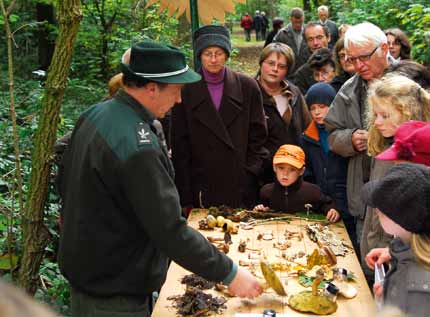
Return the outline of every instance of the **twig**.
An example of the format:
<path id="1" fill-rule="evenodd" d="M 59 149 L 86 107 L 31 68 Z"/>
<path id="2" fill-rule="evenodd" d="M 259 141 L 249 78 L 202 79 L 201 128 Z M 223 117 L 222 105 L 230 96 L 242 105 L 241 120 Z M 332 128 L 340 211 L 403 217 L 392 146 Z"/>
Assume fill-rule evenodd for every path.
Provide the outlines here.
<path id="1" fill-rule="evenodd" d="M 42 276 L 40 274 L 39 277 L 42 285 L 45 290 L 47 290 L 48 289 L 44 281 Z"/>

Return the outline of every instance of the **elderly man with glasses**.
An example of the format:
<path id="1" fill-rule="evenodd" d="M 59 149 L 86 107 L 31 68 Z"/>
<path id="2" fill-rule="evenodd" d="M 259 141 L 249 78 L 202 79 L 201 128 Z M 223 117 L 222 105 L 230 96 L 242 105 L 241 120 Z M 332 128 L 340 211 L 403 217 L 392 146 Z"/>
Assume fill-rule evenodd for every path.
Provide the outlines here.
<path id="1" fill-rule="evenodd" d="M 366 211 L 366 207 L 360 196 L 361 187 L 369 180 L 370 168 L 370 159 L 367 155 L 367 142 L 368 134 L 365 128 L 365 113 L 367 113 L 367 88 L 370 81 L 381 78 L 388 67 L 391 61 L 387 39 L 383 31 L 373 24 L 366 22 L 351 27 L 345 34 L 345 40 L 346 57 L 354 66 L 356 74 L 342 86 L 333 102 L 328 114 L 325 119 L 325 126 L 329 133 L 329 144 L 332 151 L 349 159 L 347 175 L 347 190 L 348 206 L 350 214 L 355 217 L 356 225 L 356 230 L 353 230 L 354 224 L 347 224 L 352 239 L 357 239 L 358 244 L 361 237 L 362 227 Z M 353 236 L 356 231 L 356 237 Z"/>

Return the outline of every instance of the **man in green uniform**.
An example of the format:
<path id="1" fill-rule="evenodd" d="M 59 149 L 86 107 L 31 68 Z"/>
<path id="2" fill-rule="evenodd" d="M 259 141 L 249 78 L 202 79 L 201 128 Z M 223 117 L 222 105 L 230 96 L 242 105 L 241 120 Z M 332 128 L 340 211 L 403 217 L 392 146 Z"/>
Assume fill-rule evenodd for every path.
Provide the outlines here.
<path id="1" fill-rule="evenodd" d="M 59 260 L 61 271 L 72 285 L 72 316 L 150 316 L 149 304 L 152 292 L 159 290 L 165 281 L 169 259 L 206 279 L 227 284 L 231 292 L 239 296 L 252 298 L 262 293 L 261 286 L 249 272 L 239 267 L 212 245 L 199 233 L 187 225 L 186 220 L 182 217 L 178 194 L 174 184 L 174 172 L 164 144 L 159 140 L 160 133 L 153 124 L 154 118 L 161 118 L 177 103 L 181 101 L 181 88 L 183 84 L 200 80 L 200 76 L 187 67 L 183 53 L 174 47 L 148 42 L 134 45 L 131 50 L 130 64 L 122 64 L 124 90 L 119 91 L 113 99 L 94 105 L 81 115 L 73 132 L 70 144 L 64 153 L 64 170 L 59 183 L 59 189 L 63 204 Z"/>

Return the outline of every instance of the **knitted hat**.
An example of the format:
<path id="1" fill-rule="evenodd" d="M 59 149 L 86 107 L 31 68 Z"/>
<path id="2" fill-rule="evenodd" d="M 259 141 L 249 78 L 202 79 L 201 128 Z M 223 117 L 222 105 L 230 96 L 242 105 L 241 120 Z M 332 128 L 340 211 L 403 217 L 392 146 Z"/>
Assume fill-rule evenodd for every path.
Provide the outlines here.
<path id="1" fill-rule="evenodd" d="M 389 169 L 385 176 L 381 179 L 377 181 L 372 181 L 365 184 L 362 191 L 362 197 L 365 203 L 371 207 L 377 208 L 396 223 L 406 230 L 413 233 L 430 233 L 430 168 L 420 164 L 405 163 L 396 165 Z"/>
<path id="2" fill-rule="evenodd" d="M 284 163 L 292 166 L 300 170 L 305 164 L 305 154 L 303 150 L 298 146 L 289 144 L 285 144 L 280 147 L 275 154 L 273 160 L 273 166 Z"/>
<path id="3" fill-rule="evenodd" d="M 330 106 L 334 99 L 336 95 L 336 92 L 334 88 L 329 84 L 324 82 L 320 82 L 315 84 L 311 86 L 307 92 L 306 97 L 305 95 L 306 102 L 309 108 L 314 104 L 323 104 L 329 106 Z"/>
<path id="4" fill-rule="evenodd" d="M 393 145 L 375 158 L 382 160 L 403 160 L 430 166 L 430 124 L 422 121 L 408 121 L 399 126 L 395 133 Z"/>
<path id="5" fill-rule="evenodd" d="M 196 30 L 193 35 L 193 47 L 197 57 L 199 58 L 203 50 L 211 46 L 216 46 L 220 47 L 225 50 L 226 54 L 230 57 L 231 49 L 230 35 L 228 29 L 223 26 L 219 25 L 206 25 Z"/>

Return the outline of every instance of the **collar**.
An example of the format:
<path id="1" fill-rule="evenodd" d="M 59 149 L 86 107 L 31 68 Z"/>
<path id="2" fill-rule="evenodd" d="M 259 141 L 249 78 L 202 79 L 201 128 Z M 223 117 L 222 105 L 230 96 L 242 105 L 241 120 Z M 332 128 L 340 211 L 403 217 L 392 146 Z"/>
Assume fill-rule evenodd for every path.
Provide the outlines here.
<path id="1" fill-rule="evenodd" d="M 272 106 L 276 107 L 276 102 L 273 97 L 267 93 L 263 87 L 260 82 L 260 77 L 257 77 L 256 79 L 262 93 L 263 100 L 263 104 Z M 285 96 L 289 100 L 293 98 L 294 96 L 290 88 L 288 81 L 284 80 L 282 80 L 280 84 L 282 85 L 281 95 Z"/>
<path id="2" fill-rule="evenodd" d="M 125 92 L 123 89 L 120 89 L 114 98 L 119 100 L 121 102 L 132 108 L 144 121 L 148 123 L 152 123 L 154 121 L 155 117 L 147 108 L 133 97 Z"/>
<path id="3" fill-rule="evenodd" d="M 224 66 L 223 69 L 221 71 L 215 74 L 209 72 L 202 67 L 201 70 L 201 72 L 203 76 L 205 82 L 209 84 L 219 84 L 223 82 L 224 81 L 225 73 L 226 68 Z"/>
<path id="4" fill-rule="evenodd" d="M 239 76 L 227 67 L 225 67 L 224 87 L 223 94 L 223 99 L 222 103 L 227 102 L 223 100 L 231 99 L 235 103 L 238 105 L 241 105 L 243 101 L 242 84 L 241 84 Z M 199 93 L 193 94 L 191 98 L 190 96 L 191 103 L 190 107 L 193 108 L 197 107 L 201 104 L 207 102 L 207 98 L 211 98 L 210 97 L 206 82 L 202 79 L 200 81 L 186 85 L 187 91 L 198 91 Z M 200 93 L 206 91 L 208 93 Z"/>
<path id="5" fill-rule="evenodd" d="M 413 259 L 414 259 L 414 255 L 412 249 L 409 244 L 405 243 L 398 237 L 393 239 L 390 243 L 390 248 L 389 248 L 392 258 L 396 259 L 399 263 Z"/>
<path id="6" fill-rule="evenodd" d="M 313 119 L 307 128 L 304 132 L 304 135 L 309 138 L 315 141 L 319 142 L 320 138 L 319 135 L 319 131 L 316 123 Z"/>

